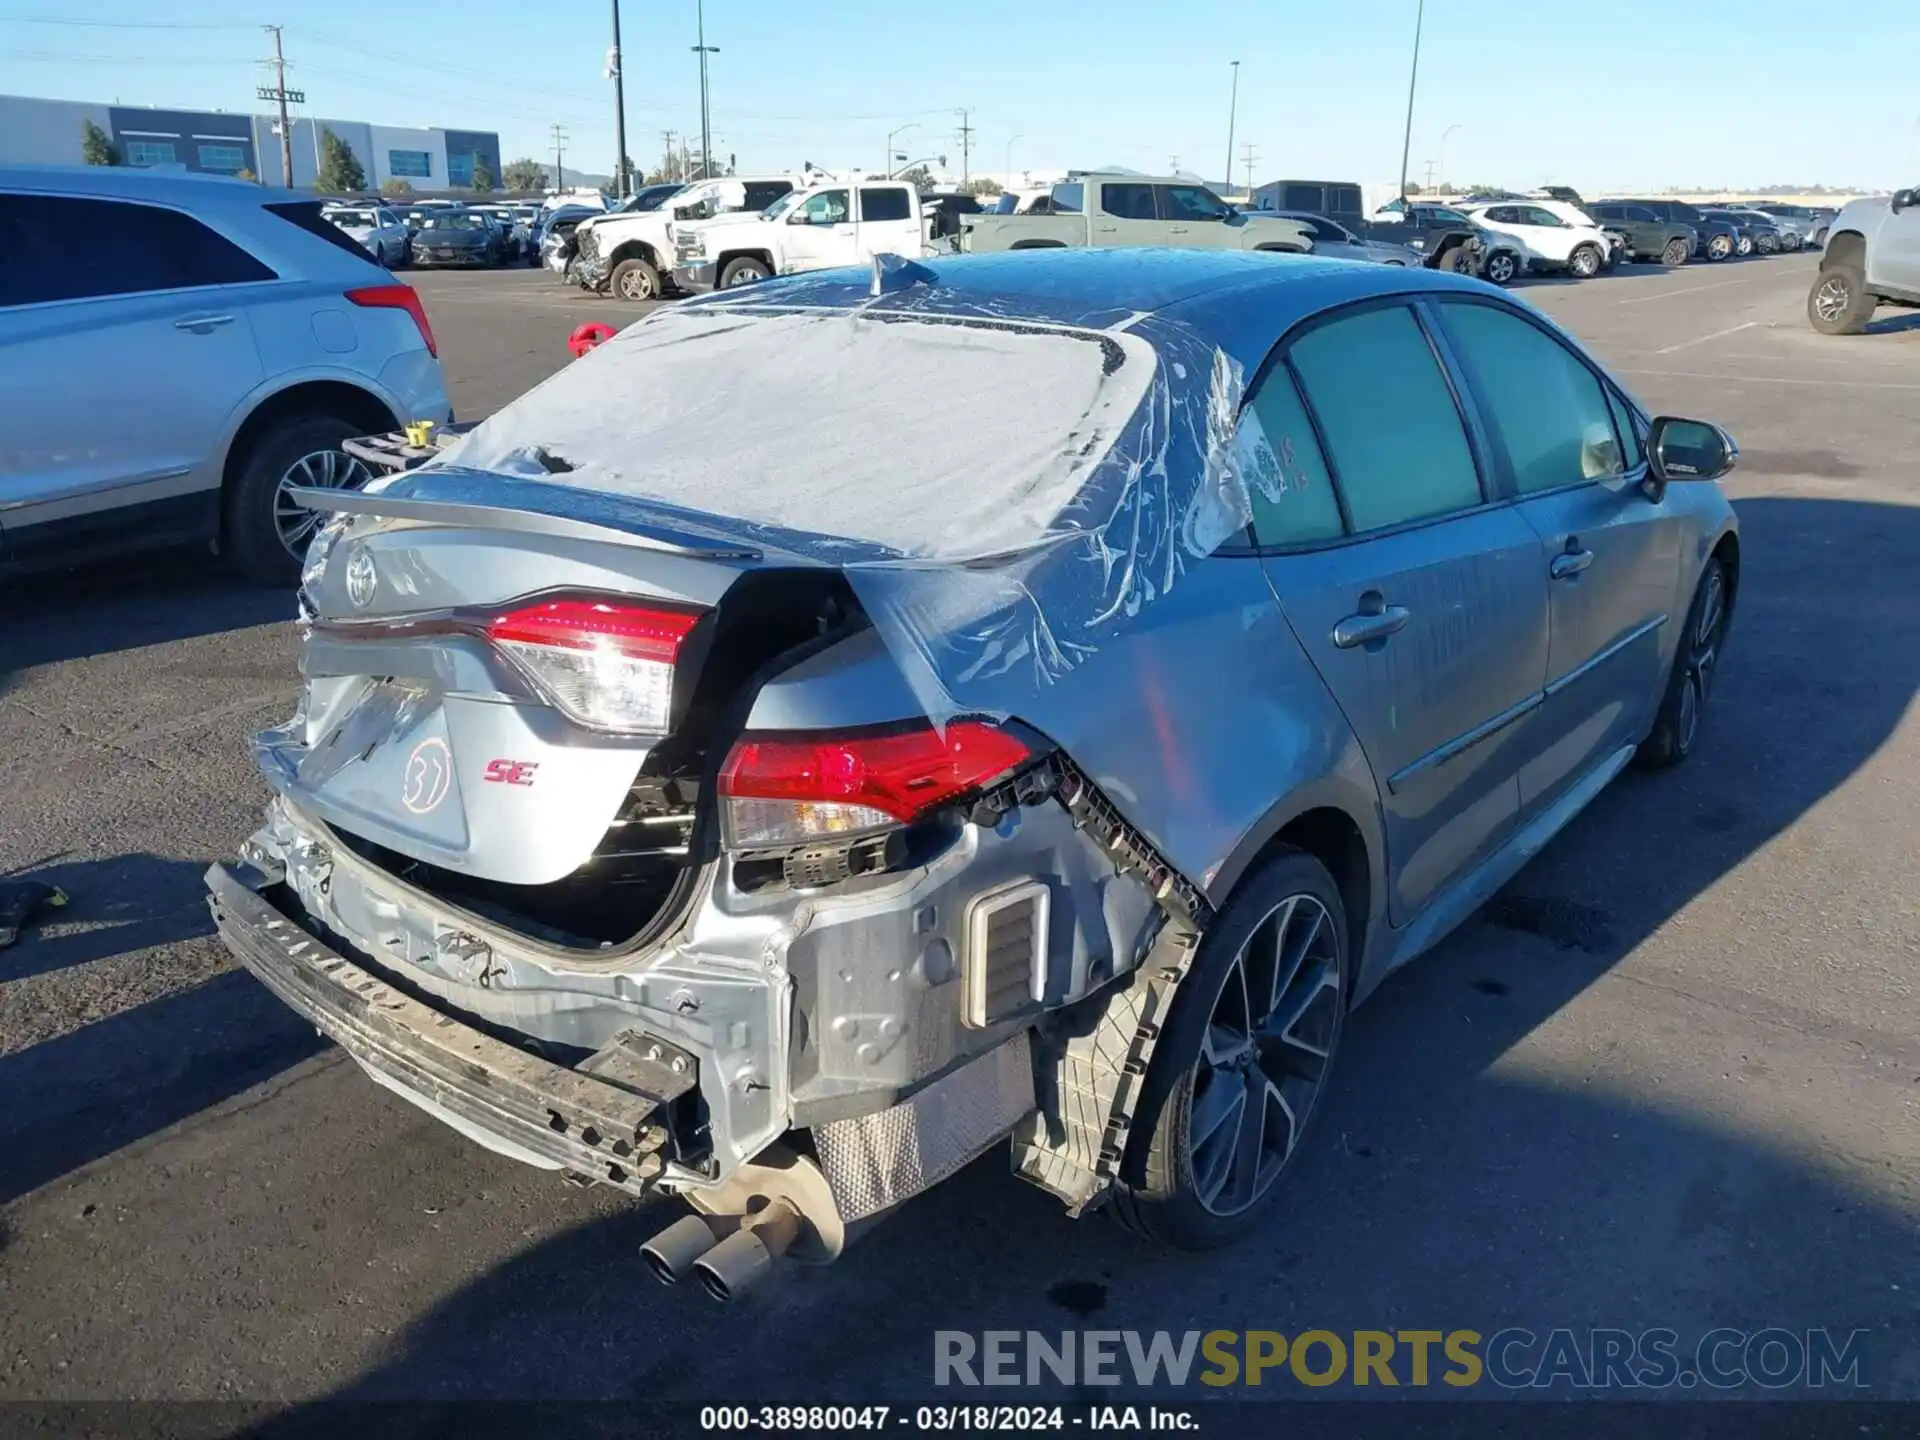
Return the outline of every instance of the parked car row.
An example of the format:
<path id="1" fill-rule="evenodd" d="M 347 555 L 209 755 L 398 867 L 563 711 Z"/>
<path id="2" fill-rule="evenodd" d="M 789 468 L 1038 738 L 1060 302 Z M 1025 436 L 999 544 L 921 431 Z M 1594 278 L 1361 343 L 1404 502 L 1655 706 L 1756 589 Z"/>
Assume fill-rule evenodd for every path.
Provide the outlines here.
<path id="1" fill-rule="evenodd" d="M 520 204 L 466 204 L 443 200 L 424 200 L 405 204 L 325 202 L 321 213 L 389 270 L 409 265 L 496 266 L 537 259 L 538 248 L 532 234 L 540 207 Z"/>

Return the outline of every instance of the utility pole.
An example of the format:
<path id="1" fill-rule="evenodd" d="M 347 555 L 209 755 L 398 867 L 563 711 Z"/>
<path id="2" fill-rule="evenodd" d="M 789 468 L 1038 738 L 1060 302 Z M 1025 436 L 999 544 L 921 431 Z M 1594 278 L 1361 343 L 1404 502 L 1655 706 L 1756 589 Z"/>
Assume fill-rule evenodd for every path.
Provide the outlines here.
<path id="1" fill-rule="evenodd" d="M 616 165 L 615 188 L 616 197 L 624 198 L 630 193 L 624 109 L 624 85 L 621 47 L 620 0 L 612 0 L 612 46 L 608 56 L 608 68 L 614 87 L 616 130 Z"/>
<path id="2" fill-rule="evenodd" d="M 1249 206 L 1251 206 L 1254 186 L 1254 167 L 1256 151 L 1254 145 L 1250 142 L 1243 144 L 1244 162 L 1247 178 L 1246 189 L 1248 197 Z"/>
<path id="3" fill-rule="evenodd" d="M 711 137 L 707 55 L 719 53 L 718 47 L 708 46 L 704 39 L 704 0 L 697 0 L 697 44 L 693 48 L 699 57 L 702 154 L 702 179 L 711 175 Z"/>
<path id="4" fill-rule="evenodd" d="M 1237 118 L 1237 85 L 1241 62 L 1237 59 L 1231 62 L 1232 72 L 1232 82 L 1228 138 L 1227 143 L 1227 164 L 1222 176 L 1230 186 L 1234 154 L 1235 123 Z"/>
<path id="5" fill-rule="evenodd" d="M 669 129 L 661 132 L 664 154 L 664 162 L 663 179 L 670 180 L 682 179 L 678 172 L 678 156 L 676 144 L 677 132 Z"/>
<path id="6" fill-rule="evenodd" d="M 568 137 L 564 128 L 556 123 L 551 128 L 555 157 L 555 186 L 556 192 L 564 191 L 563 149 Z"/>
<path id="7" fill-rule="evenodd" d="M 1404 202 L 1406 198 L 1406 183 L 1414 102 L 1417 79 L 1419 50 L 1424 14 L 1424 0 L 1418 0 L 1412 63 L 1411 67 L 1399 188 L 1400 199 Z"/>
<path id="8" fill-rule="evenodd" d="M 1425 162 L 1426 178 L 1423 194 L 1430 194 L 1434 193 L 1435 182 L 1436 162 L 1431 159 Z"/>
<path id="9" fill-rule="evenodd" d="M 258 99 L 277 101 L 283 170 L 283 185 L 290 189 L 294 184 L 291 168 L 292 142 L 288 103 L 304 103 L 304 92 L 289 92 L 286 86 L 285 63 L 282 39 L 282 26 L 276 24 L 262 27 L 274 36 L 275 56 L 269 63 L 275 68 L 275 82 L 273 86 L 256 88 Z"/>
<path id="10" fill-rule="evenodd" d="M 975 130 L 970 124 L 970 109 L 962 108 L 957 111 L 961 119 L 961 124 L 958 137 L 961 143 L 962 153 L 963 185 L 967 183 L 969 177 L 971 137 Z"/>

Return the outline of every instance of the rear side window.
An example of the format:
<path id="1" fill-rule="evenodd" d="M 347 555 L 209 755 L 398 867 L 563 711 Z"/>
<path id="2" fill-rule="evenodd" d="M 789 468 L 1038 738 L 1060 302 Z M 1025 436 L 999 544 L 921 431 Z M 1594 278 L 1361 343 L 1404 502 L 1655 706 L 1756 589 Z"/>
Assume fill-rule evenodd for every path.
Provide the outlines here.
<path id="1" fill-rule="evenodd" d="M 1271 368 L 1243 413 L 1235 444 L 1239 467 L 1248 487 L 1255 541 L 1262 546 L 1292 546 L 1340 537 L 1344 529 L 1338 501 L 1316 436 L 1286 364 Z"/>
<path id="2" fill-rule="evenodd" d="M 292 202 L 264 206 L 269 213 L 347 253 L 364 263 L 369 262 L 368 251 L 324 217 L 321 206 L 315 202 Z"/>
<path id="3" fill-rule="evenodd" d="M 0 250 L 9 260 L 0 270 L 0 305 L 17 305 L 245 283 L 278 278 L 270 268 L 193 217 L 156 206 L 87 198 L 13 194 L 0 196 Z M 364 259 L 364 250 L 323 220 L 322 227 Z"/>
<path id="4" fill-rule="evenodd" d="M 1313 184 L 1287 184 L 1282 189 L 1281 209 L 1300 210 L 1321 213 L 1325 210 L 1323 186 Z"/>
<path id="5" fill-rule="evenodd" d="M 868 222 L 902 221 L 911 219 L 911 207 L 906 191 L 898 187 L 861 188 L 859 195 L 861 218 Z"/>
<path id="6" fill-rule="evenodd" d="M 1102 184 L 1101 189 L 1101 209 L 1109 215 L 1134 220 L 1153 220 L 1157 218 L 1154 190 L 1151 185 L 1126 183 L 1122 184 Z"/>
<path id="7" fill-rule="evenodd" d="M 1442 304 L 1446 328 L 1470 374 L 1512 468 L 1520 494 L 1533 494 L 1620 475 L 1626 467 L 1605 390 L 1595 373 L 1562 343 L 1523 318 L 1493 306 L 1449 301 Z"/>
<path id="8" fill-rule="evenodd" d="M 1322 434 L 1356 534 L 1473 508 L 1482 500 L 1477 470 L 1452 392 L 1422 328 L 1407 307 L 1389 306 L 1346 316 L 1314 329 L 1295 342 L 1289 353 Z"/>
<path id="9" fill-rule="evenodd" d="M 1358 215 L 1362 209 L 1362 195 L 1358 186 L 1350 185 L 1338 185 L 1330 187 L 1329 194 L 1330 201 L 1329 210 L 1335 214 Z"/>

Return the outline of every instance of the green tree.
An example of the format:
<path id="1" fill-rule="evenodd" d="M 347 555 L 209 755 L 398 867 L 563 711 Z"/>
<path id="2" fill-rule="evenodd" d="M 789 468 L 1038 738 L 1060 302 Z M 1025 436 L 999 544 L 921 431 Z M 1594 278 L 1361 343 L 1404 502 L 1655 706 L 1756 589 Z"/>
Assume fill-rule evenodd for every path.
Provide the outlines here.
<path id="1" fill-rule="evenodd" d="M 393 177 L 385 181 L 380 188 L 382 194 L 392 197 L 402 198 L 410 197 L 414 194 L 413 187 L 405 178 Z"/>
<path id="2" fill-rule="evenodd" d="M 348 145 L 329 129 L 323 129 L 321 136 L 321 162 L 316 182 L 317 188 L 323 191 L 337 193 L 359 192 L 365 189 L 367 183 L 363 167 Z"/>
<path id="3" fill-rule="evenodd" d="M 234 178 L 251 183 L 258 183 L 257 176 L 249 169 L 243 168 L 236 172 Z"/>
<path id="4" fill-rule="evenodd" d="M 981 197 L 997 196 L 1003 193 L 1003 187 L 995 180 L 985 176 L 973 178 L 959 187 L 961 193 Z"/>
<path id="5" fill-rule="evenodd" d="M 475 193 L 491 193 L 494 188 L 493 178 L 483 159 L 476 157 L 472 171 L 471 188 Z"/>
<path id="6" fill-rule="evenodd" d="M 917 190 L 924 191 L 932 189 L 936 183 L 932 173 L 922 165 L 913 167 L 894 176 L 896 180 L 912 183 Z"/>
<path id="7" fill-rule="evenodd" d="M 546 172 L 540 163 L 530 158 L 520 158 L 507 163 L 504 167 L 504 180 L 506 188 L 513 192 L 531 192 L 543 189 L 546 182 Z"/>
<path id="8" fill-rule="evenodd" d="M 89 119 L 82 122 L 82 157 L 85 164 L 92 166 L 118 166 L 121 162 L 109 136 L 103 129 Z"/>

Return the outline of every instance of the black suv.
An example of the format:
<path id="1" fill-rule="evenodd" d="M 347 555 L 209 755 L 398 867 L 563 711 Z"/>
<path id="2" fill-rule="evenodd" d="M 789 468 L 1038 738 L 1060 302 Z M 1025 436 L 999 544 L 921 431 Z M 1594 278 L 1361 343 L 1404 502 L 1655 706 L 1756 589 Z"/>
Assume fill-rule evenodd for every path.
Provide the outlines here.
<path id="1" fill-rule="evenodd" d="M 1660 220 L 1686 225 L 1696 233 L 1695 256 L 1711 261 L 1727 260 L 1737 253 L 1740 236 L 1739 229 L 1725 221 L 1710 219 L 1696 207 L 1681 201 L 1629 198 L 1607 202 L 1611 204 L 1640 207 L 1650 211 Z"/>
<path id="2" fill-rule="evenodd" d="M 1609 230 L 1625 235 L 1627 256 L 1634 260 L 1657 260 L 1668 266 L 1684 265 L 1698 247 L 1698 234 L 1688 223 L 1662 218 L 1646 205 L 1635 202 L 1610 201 L 1591 204 L 1584 208 Z"/>

